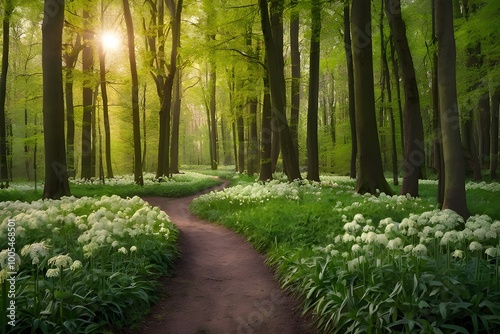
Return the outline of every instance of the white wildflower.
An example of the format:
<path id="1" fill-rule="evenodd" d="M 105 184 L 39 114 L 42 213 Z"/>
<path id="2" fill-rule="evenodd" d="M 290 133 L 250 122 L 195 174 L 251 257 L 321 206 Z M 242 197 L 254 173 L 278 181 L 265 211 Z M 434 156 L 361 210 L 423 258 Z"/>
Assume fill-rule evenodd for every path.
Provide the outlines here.
<path id="1" fill-rule="evenodd" d="M 38 264 L 40 261 L 40 257 L 45 257 L 48 253 L 49 248 L 48 247 L 45 243 L 45 241 L 41 241 L 43 242 L 30 244 L 24 246 L 21 251 L 21 256 L 25 256 L 25 255 L 29 254 L 31 259 L 32 259 L 32 264 Z"/>
<path id="2" fill-rule="evenodd" d="M 474 241 L 470 243 L 469 248 L 472 252 L 473 251 L 481 250 L 483 246 L 478 242 L 476 241 Z"/>
<path id="3" fill-rule="evenodd" d="M 60 273 L 60 270 L 58 266 L 57 268 L 52 268 L 47 270 L 46 275 L 47 278 L 54 277 L 59 277 Z"/>
<path id="4" fill-rule="evenodd" d="M 80 269 L 82 268 L 82 264 L 81 261 L 77 260 L 76 260 L 71 264 L 70 269 L 71 271 L 75 271 Z"/>
<path id="5" fill-rule="evenodd" d="M 130 249 L 130 253 L 132 253 L 136 251 L 137 251 L 137 247 L 135 246 L 131 246 Z"/>
<path id="6" fill-rule="evenodd" d="M 401 239 L 401 238 L 398 237 L 394 239 L 388 241 L 387 246 L 387 248 L 391 250 L 400 249 L 402 248 L 403 243 Z"/>
<path id="7" fill-rule="evenodd" d="M 452 257 L 458 259 L 462 259 L 464 255 L 464 252 L 461 250 L 458 249 L 456 250 L 452 253 Z"/>
<path id="8" fill-rule="evenodd" d="M 124 247 L 122 247 L 118 249 L 118 252 L 121 253 L 126 254 L 128 253 L 126 248 Z"/>
<path id="9" fill-rule="evenodd" d="M 500 255 L 500 252 L 498 248 L 494 247 L 491 247 L 485 250 L 485 254 L 486 254 L 491 257 L 496 257 Z"/>
<path id="10" fill-rule="evenodd" d="M 54 265 L 59 268 L 59 267 L 66 268 L 70 267 L 73 263 L 73 261 L 71 257 L 67 255 L 60 255 L 53 257 L 48 260 L 48 264 L 50 265 Z"/>
<path id="11" fill-rule="evenodd" d="M 412 255 L 417 256 L 425 256 L 427 254 L 427 250 L 426 246 L 422 244 L 417 244 L 412 250 Z"/>
<path id="12" fill-rule="evenodd" d="M 362 249 L 360 245 L 356 244 L 355 244 L 351 247 L 351 251 L 354 253 L 360 252 Z"/>

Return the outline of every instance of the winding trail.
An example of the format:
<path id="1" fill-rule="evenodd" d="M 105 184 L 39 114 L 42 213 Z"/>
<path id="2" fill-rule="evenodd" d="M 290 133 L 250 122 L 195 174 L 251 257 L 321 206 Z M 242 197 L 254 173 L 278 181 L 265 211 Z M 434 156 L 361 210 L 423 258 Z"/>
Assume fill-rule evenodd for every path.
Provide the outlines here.
<path id="1" fill-rule="evenodd" d="M 180 229 L 179 245 L 181 250 L 181 258 L 176 262 L 174 278 L 163 278 L 161 283 L 160 300 L 152 309 L 150 314 L 145 320 L 139 333 L 150 334 L 160 333 L 165 334 L 302 334 L 312 333 L 305 322 L 299 315 L 300 307 L 298 303 L 282 292 L 271 271 L 264 263 L 264 256 L 256 252 L 244 238 L 221 226 L 209 223 L 198 218 L 190 213 L 188 206 L 197 195 L 178 199 L 155 197 L 143 198 L 151 204 L 160 207 Z"/>

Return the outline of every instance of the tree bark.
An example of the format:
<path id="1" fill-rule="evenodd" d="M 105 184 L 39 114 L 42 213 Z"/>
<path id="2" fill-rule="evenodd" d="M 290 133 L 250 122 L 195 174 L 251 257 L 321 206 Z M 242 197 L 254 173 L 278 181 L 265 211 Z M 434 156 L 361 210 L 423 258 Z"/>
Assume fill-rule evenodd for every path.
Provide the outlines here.
<path id="1" fill-rule="evenodd" d="M 217 71 L 215 61 L 211 59 L 210 68 L 210 72 L 209 76 L 210 78 L 209 88 L 210 102 L 209 106 L 210 118 L 210 139 L 211 158 L 212 156 L 211 165 L 211 170 L 217 170 L 219 162 L 218 151 L 218 130 L 216 112 L 216 105 L 217 83 L 216 85 L 217 77 Z"/>
<path id="2" fill-rule="evenodd" d="M 386 12 L 394 39 L 395 47 L 397 52 L 402 74 L 405 99 L 404 110 L 404 131 L 405 141 L 403 171 L 403 182 L 401 190 L 402 195 L 408 194 L 414 197 L 418 197 L 418 182 L 420 171 L 425 159 L 424 151 L 423 128 L 420 107 L 420 101 L 414 66 L 406 34 L 406 26 L 401 15 L 401 5 L 400 0 L 385 0 L 386 6 Z"/>
<path id="3" fill-rule="evenodd" d="M 276 47 L 275 38 L 281 39 L 283 35 L 277 36 L 272 33 L 267 0 L 259 0 L 259 6 L 261 14 L 261 24 L 265 42 L 270 78 L 271 95 L 273 107 L 277 122 L 280 139 L 282 156 L 285 170 L 289 181 L 301 179 L 300 171 L 296 154 L 286 116 L 286 88 L 284 76 L 283 59 L 282 52 Z M 282 1 L 273 0 L 281 4 Z"/>
<path id="4" fill-rule="evenodd" d="M 349 3 L 347 2 L 344 7 L 344 44 L 346 55 L 348 82 L 349 118 L 351 134 L 351 146 L 350 169 L 350 178 L 355 179 L 356 177 L 357 148 L 356 121 L 355 101 L 354 92 L 354 76 L 353 61 L 351 36 Z"/>
<path id="5" fill-rule="evenodd" d="M 170 173 L 169 169 L 170 165 L 169 161 L 170 153 L 170 130 L 173 88 L 177 67 L 178 50 L 180 43 L 181 15 L 182 11 L 183 0 L 179 0 L 176 4 L 174 0 L 165 0 L 166 5 L 170 12 L 171 19 L 172 39 L 172 46 L 170 56 L 170 64 L 163 88 L 163 98 L 160 113 L 160 123 L 158 151 L 158 164 L 156 177 L 160 178 L 164 176 L 168 177 Z"/>
<path id="6" fill-rule="evenodd" d="M 308 105 L 307 132 L 307 164 L 308 168 L 307 179 L 311 181 L 320 181 L 319 174 L 319 159 L 318 136 L 318 109 L 319 87 L 319 73 L 320 51 L 321 17 L 321 6 L 319 0 L 312 0 L 311 15 L 312 19 L 311 26 L 310 59 L 309 92 Z"/>
<path id="7" fill-rule="evenodd" d="M 500 97 L 500 88 L 495 88 L 491 98 L 491 130 L 490 141 L 491 139 L 490 148 L 490 176 L 493 181 L 497 178 L 497 173 L 499 150 L 499 142 L 498 138 L 499 132 L 499 119 Z"/>
<path id="8" fill-rule="evenodd" d="M 64 20 L 64 13 L 65 1 L 60 1 L 56 3 L 49 0 L 45 0 L 44 7 L 44 20 L 42 26 L 42 57 L 43 79 L 43 102 L 45 158 L 45 182 L 43 194 L 44 199 L 50 198 L 55 199 L 70 195 L 70 190 L 67 169 L 64 130 L 64 105 L 62 71 L 62 35 Z"/>
<path id="9" fill-rule="evenodd" d="M 129 1 L 127 0 L 123 0 L 124 16 L 126 22 L 130 65 L 132 81 L 132 111 L 133 127 L 134 149 L 134 179 L 135 183 L 142 186 L 144 184 L 142 170 L 141 140 L 140 127 L 139 93 L 139 86 L 135 53 L 134 31 L 132 18 L 130 10 Z"/>
<path id="10" fill-rule="evenodd" d="M 8 154 L 7 145 L 7 134 L 6 113 L 5 108 L 7 88 L 7 76 L 9 64 L 10 25 L 10 19 L 14 8 L 11 0 L 5 0 L 4 4 L 2 30 L 3 28 L 3 37 L 2 60 L 0 78 L 0 188 L 9 188 L 9 176 L 7 158 Z"/>
<path id="11" fill-rule="evenodd" d="M 68 174 L 71 178 L 76 176 L 75 163 L 75 129 L 74 106 L 74 93 L 73 89 L 74 83 L 74 72 L 79 54 L 84 47 L 81 42 L 81 35 L 77 34 L 75 45 L 72 46 L 71 50 L 65 50 L 63 56 L 65 64 L 65 91 L 66 113 L 66 146 L 67 152 Z"/>
<path id="12" fill-rule="evenodd" d="M 290 85 L 290 96 L 291 100 L 290 113 L 290 130 L 296 152 L 297 158 L 299 157 L 298 142 L 298 131 L 300 107 L 300 84 L 301 80 L 300 61 L 299 36 L 299 29 L 300 25 L 299 20 L 299 11 L 295 8 L 298 4 L 298 0 L 291 0 L 290 7 L 291 5 L 290 24 L 290 43 L 291 65 L 291 73 L 292 77 Z"/>
<path id="13" fill-rule="evenodd" d="M 272 123 L 272 114 L 271 99 L 270 94 L 268 73 L 266 68 L 265 74 L 263 79 L 264 83 L 264 95 L 262 111 L 261 140 L 261 147 L 260 170 L 259 181 L 268 181 L 273 179 L 272 172 L 273 174 L 271 158 L 272 144 L 272 135 L 273 137 L 271 121 Z"/>
<path id="14" fill-rule="evenodd" d="M 82 52 L 82 70 L 84 75 L 83 92 L 83 114 L 82 127 L 81 150 L 81 179 L 90 179 L 92 176 L 92 135 L 92 115 L 93 93 L 93 85 L 92 81 L 93 71 L 93 49 L 91 45 L 94 38 L 94 36 L 90 26 L 90 20 L 91 18 L 89 13 L 86 9 L 83 14 L 85 30 L 83 37 L 85 46 Z"/>
<path id="15" fill-rule="evenodd" d="M 356 127 L 359 157 L 359 168 L 356 191 L 362 194 L 368 192 L 374 194 L 378 191 L 393 195 L 393 192 L 384 177 L 376 122 L 373 71 L 371 27 L 371 6 L 370 2 L 363 0 L 353 0 L 352 4 L 351 21 L 353 36 L 353 55 L 354 73 L 355 93 Z"/>
<path id="16" fill-rule="evenodd" d="M 100 41 L 98 50 L 99 52 L 100 76 L 101 93 L 103 108 L 104 136 L 105 144 L 105 151 L 106 173 L 107 178 L 114 178 L 112 167 L 111 154 L 111 140 L 108 99 L 105 60 L 106 56 L 105 47 L 102 41 Z M 101 0 L 101 20 L 102 28 L 104 28 L 104 23 L 103 19 L 104 13 L 104 5 Z"/>
<path id="17" fill-rule="evenodd" d="M 443 153 L 445 173 L 444 186 L 444 196 L 442 208 L 454 210 L 465 219 L 469 217 L 466 201 L 465 184 L 465 173 L 464 162 L 460 137 L 459 119 L 456 88 L 456 51 L 453 27 L 453 9 L 451 0 L 440 0 L 436 2 L 436 21 L 438 48 L 438 71 L 439 101 L 442 137 L 443 143 Z"/>
<path id="18" fill-rule="evenodd" d="M 178 69 L 175 82 L 174 90 L 172 122 L 171 152 L 170 165 L 170 171 L 172 174 L 176 174 L 180 173 L 179 168 L 179 149 L 180 123 L 181 105 L 182 93 L 181 95 L 182 87 L 182 73 L 180 69 Z"/>

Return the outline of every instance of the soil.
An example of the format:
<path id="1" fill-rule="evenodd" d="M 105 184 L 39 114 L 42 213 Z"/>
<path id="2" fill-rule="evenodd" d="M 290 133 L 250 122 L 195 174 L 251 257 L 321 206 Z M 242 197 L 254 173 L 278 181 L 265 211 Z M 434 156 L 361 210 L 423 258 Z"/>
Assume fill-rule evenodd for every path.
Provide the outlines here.
<path id="1" fill-rule="evenodd" d="M 143 198 L 151 204 L 160 207 L 180 229 L 179 244 L 181 255 L 175 266 L 174 277 L 162 279 L 160 291 L 160 300 L 151 310 L 150 314 L 143 323 L 139 333 L 150 334 L 253 334 L 311 334 L 305 319 L 300 317 L 300 306 L 297 301 L 281 291 L 278 284 L 274 279 L 271 269 L 264 264 L 264 256 L 255 251 L 244 238 L 219 225 L 209 223 L 196 217 L 189 212 L 188 206 L 196 196 L 175 199 L 156 197 Z"/>

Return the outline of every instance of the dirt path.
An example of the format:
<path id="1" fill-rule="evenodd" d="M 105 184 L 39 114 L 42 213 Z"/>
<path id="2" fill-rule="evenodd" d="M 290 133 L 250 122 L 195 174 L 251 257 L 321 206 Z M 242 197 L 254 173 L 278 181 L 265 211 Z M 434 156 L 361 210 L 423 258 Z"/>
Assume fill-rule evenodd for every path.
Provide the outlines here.
<path id="1" fill-rule="evenodd" d="M 174 278 L 164 278 L 160 293 L 162 298 L 153 308 L 149 317 L 145 321 L 139 333 L 150 334 L 160 333 L 167 334 L 278 334 L 298 334 L 311 333 L 299 315 L 297 303 L 282 293 L 269 268 L 264 265 L 264 257 L 259 254 L 241 237 L 227 229 L 201 220 L 189 213 L 188 206 L 195 196 L 177 199 L 153 197 L 144 199 L 165 211 L 181 231 L 179 240 L 182 256 L 176 265 Z"/>

